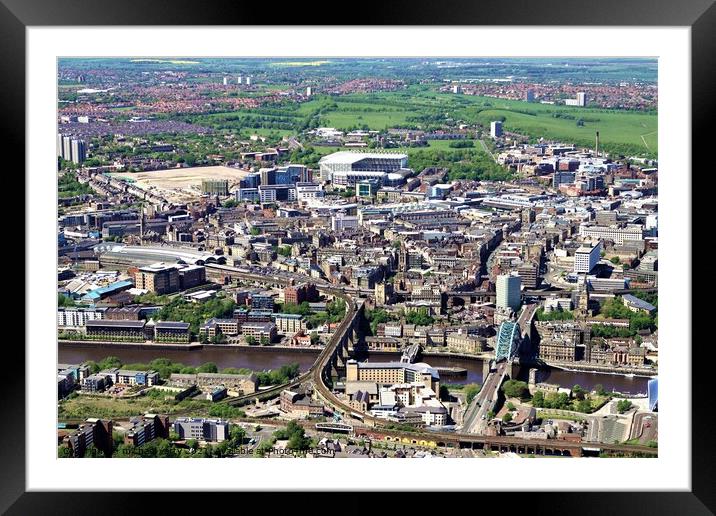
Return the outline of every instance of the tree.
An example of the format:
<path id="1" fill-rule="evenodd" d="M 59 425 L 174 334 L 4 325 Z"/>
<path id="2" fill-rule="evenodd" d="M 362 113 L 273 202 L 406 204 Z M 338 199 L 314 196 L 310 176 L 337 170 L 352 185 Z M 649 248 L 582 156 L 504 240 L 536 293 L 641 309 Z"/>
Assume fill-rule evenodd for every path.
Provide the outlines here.
<path id="1" fill-rule="evenodd" d="M 515 398 L 525 399 L 529 397 L 529 390 L 526 382 L 515 380 L 508 380 L 503 384 L 502 389 L 506 397 Z"/>
<path id="2" fill-rule="evenodd" d="M 72 452 L 72 450 L 67 446 L 62 445 L 58 446 L 58 458 L 69 458 L 73 457 Z"/>
<path id="3" fill-rule="evenodd" d="M 591 402 L 587 399 L 582 399 L 577 403 L 576 410 L 579 412 L 587 413 L 591 413 L 592 409 L 592 407 Z"/>
<path id="4" fill-rule="evenodd" d="M 537 390 L 534 394 L 532 398 L 532 405 L 537 408 L 541 408 L 545 406 L 545 402 L 544 395 L 543 391 L 542 391 Z"/>
<path id="5" fill-rule="evenodd" d="M 58 307 L 68 307 L 75 306 L 75 302 L 70 297 L 60 293 L 58 293 Z"/>
<path id="6" fill-rule="evenodd" d="M 586 392 L 585 394 L 584 388 L 583 390 L 582 387 L 577 384 L 573 386 L 572 391 L 573 395 L 579 400 L 583 400 L 585 397 Z"/>
<path id="7" fill-rule="evenodd" d="M 216 364 L 212 362 L 207 362 L 198 367 L 197 371 L 200 373 L 217 373 L 218 369 Z"/>
<path id="8" fill-rule="evenodd" d="M 470 404 L 481 389 L 480 385 L 476 383 L 472 383 L 465 386 L 464 391 L 466 399 L 467 404 Z"/>
<path id="9" fill-rule="evenodd" d="M 597 395 L 602 396 L 606 395 L 606 392 L 602 384 L 596 384 L 593 389 L 593 390 Z"/>
<path id="10" fill-rule="evenodd" d="M 186 440 L 186 446 L 190 449 L 196 450 L 198 447 L 198 441 L 195 439 L 190 439 Z"/>
<path id="11" fill-rule="evenodd" d="M 246 336 L 245 339 L 248 345 L 256 345 L 257 343 L 257 341 L 255 337 L 251 336 Z"/>
<path id="12" fill-rule="evenodd" d="M 175 431 L 174 430 L 170 430 L 169 432 L 169 436 L 168 437 L 170 441 L 176 441 L 180 439 L 180 438 L 179 434 Z"/>
<path id="13" fill-rule="evenodd" d="M 632 408 L 632 403 L 628 400 L 624 399 L 617 401 L 617 410 L 621 415 Z"/>
<path id="14" fill-rule="evenodd" d="M 246 436 L 246 431 L 240 426 L 236 425 L 232 425 L 229 432 L 230 440 L 234 446 L 238 446 L 242 444 Z"/>
<path id="15" fill-rule="evenodd" d="M 101 370 L 121 367 L 123 363 L 122 363 L 121 359 L 115 356 L 108 356 L 101 360 L 98 364 L 99 369 Z"/>
<path id="16" fill-rule="evenodd" d="M 516 410 L 516 409 L 515 405 L 511 402 L 508 402 L 506 405 L 508 410 L 512 411 Z"/>
<path id="17" fill-rule="evenodd" d="M 424 307 L 417 310 L 411 311 L 405 316 L 406 322 L 409 324 L 414 324 L 418 326 L 428 326 L 434 323 L 434 318 L 429 315 L 427 308 Z"/>
<path id="18" fill-rule="evenodd" d="M 508 412 L 504 414 L 502 418 L 503 423 L 507 423 L 511 422 L 513 418 L 510 412 Z"/>
<path id="19" fill-rule="evenodd" d="M 493 419 L 495 416 L 495 414 L 493 410 L 489 410 L 487 413 L 487 419 Z"/>

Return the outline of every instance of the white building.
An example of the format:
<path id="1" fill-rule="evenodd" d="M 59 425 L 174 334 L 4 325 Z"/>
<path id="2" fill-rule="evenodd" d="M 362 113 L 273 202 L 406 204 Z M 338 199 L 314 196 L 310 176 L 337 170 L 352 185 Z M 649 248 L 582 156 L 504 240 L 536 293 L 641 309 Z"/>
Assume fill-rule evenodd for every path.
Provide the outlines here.
<path id="1" fill-rule="evenodd" d="M 497 138 L 502 136 L 503 134 L 503 129 L 502 122 L 500 121 L 492 121 L 491 124 L 491 134 L 492 138 Z"/>
<path id="2" fill-rule="evenodd" d="M 571 311 L 573 307 L 573 303 L 570 297 L 565 298 L 561 298 L 553 297 L 545 300 L 544 305 L 544 310 L 548 313 L 552 311 Z"/>
<path id="3" fill-rule="evenodd" d="M 332 178 L 333 185 L 336 187 L 343 188 L 355 187 L 357 183 L 369 180 L 377 180 L 382 184 L 388 175 L 386 172 L 374 171 L 338 171 L 333 173 Z"/>
<path id="4" fill-rule="evenodd" d="M 298 182 L 296 185 L 296 197 L 298 201 L 305 201 L 310 199 L 314 199 L 323 198 L 325 193 L 321 184 L 315 183 L 302 182 Z"/>
<path id="5" fill-rule="evenodd" d="M 371 153 L 340 151 L 328 155 L 321 158 L 319 162 L 321 178 L 328 181 L 333 181 L 333 174 L 337 172 L 381 172 L 385 174 L 392 172 L 396 172 L 403 168 L 407 168 L 408 158 L 407 154 L 397 153 Z M 367 179 L 374 176 L 366 176 L 356 180 Z"/>
<path id="6" fill-rule="evenodd" d="M 597 240 L 611 240 L 616 244 L 621 245 L 628 240 L 643 240 L 643 226 L 636 224 L 629 224 L 624 227 L 615 225 L 611 226 L 588 225 L 582 224 L 579 229 L 579 233 L 584 239 Z"/>
<path id="7" fill-rule="evenodd" d="M 297 333 L 305 329 L 304 318 L 301 314 L 297 314 L 276 313 L 274 317 L 278 331 L 287 335 Z"/>
<path id="8" fill-rule="evenodd" d="M 358 227 L 358 216 L 350 216 L 339 213 L 331 218 L 331 226 L 333 231 L 341 231 L 345 229 Z"/>
<path id="9" fill-rule="evenodd" d="M 228 421 L 217 419 L 191 418 L 183 417 L 176 419 L 173 425 L 173 430 L 179 434 L 180 439 L 192 439 L 206 441 L 220 442 L 228 439 L 230 426 Z"/>
<path id="10" fill-rule="evenodd" d="M 577 101 L 577 105 L 582 107 L 586 106 L 586 93 L 584 92 L 578 92 L 577 95 L 576 99 Z"/>
<path id="11" fill-rule="evenodd" d="M 57 314 L 57 321 L 58 327 L 79 328 L 85 326 L 88 320 L 100 320 L 104 319 L 104 309 L 80 308 L 71 308 L 59 307 Z"/>
<path id="12" fill-rule="evenodd" d="M 509 308 L 516 312 L 520 308 L 521 302 L 521 278 L 517 275 L 513 275 L 500 275 L 497 277 L 496 288 L 496 307 L 505 309 Z"/>
<path id="13" fill-rule="evenodd" d="M 576 273 L 583 273 L 587 274 L 590 273 L 599 261 L 601 257 L 601 242 L 598 241 L 594 244 L 587 244 L 579 247 L 575 252 L 574 267 L 573 271 Z"/>

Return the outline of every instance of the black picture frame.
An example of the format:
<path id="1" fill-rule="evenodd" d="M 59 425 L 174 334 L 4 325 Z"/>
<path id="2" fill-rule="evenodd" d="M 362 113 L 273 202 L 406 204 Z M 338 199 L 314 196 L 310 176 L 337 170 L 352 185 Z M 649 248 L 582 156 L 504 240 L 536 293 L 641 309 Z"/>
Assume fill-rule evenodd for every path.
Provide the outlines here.
<path id="1" fill-rule="evenodd" d="M 708 138 L 716 95 L 714 95 L 716 11 L 713 0 L 672 1 L 668 0 L 612 0 L 588 1 L 547 0 L 517 3 L 494 0 L 478 2 L 456 1 L 403 0 L 382 4 L 362 4 L 348 15 L 339 13 L 340 5 L 316 2 L 285 5 L 256 2 L 175 0 L 171 2 L 127 0 L 120 2 L 69 0 L 0 0 L 0 92 L 2 103 L 3 144 L 16 158 L 12 163 L 17 171 L 24 169 L 25 113 L 25 28 L 30 26 L 155 25 L 215 26 L 224 25 L 275 25 L 294 24 L 317 25 L 425 25 L 610 26 L 691 26 L 692 107 L 692 143 L 693 152 L 710 148 Z M 128 493 L 82 493 L 81 498 L 75 493 L 27 493 L 25 487 L 25 357 L 18 340 L 7 339 L 3 348 L 11 374 L 4 375 L 0 396 L 0 409 L 4 423 L 0 428 L 0 510 L 9 514 L 70 514 L 82 509 L 108 514 L 125 513 L 134 503 L 146 504 L 147 496 Z M 536 493 L 509 493 L 511 502 L 529 508 L 547 508 L 558 513 L 600 514 L 619 513 L 644 514 L 712 514 L 716 509 L 714 473 L 714 441 L 710 427 L 701 432 L 692 424 L 691 448 L 684 446 L 684 452 L 691 455 L 692 492 Z M 708 377 L 714 346 L 705 345 L 691 365 L 692 379 Z M 186 505 L 189 495 L 185 491 L 160 500 L 165 513 Z M 706 389 L 692 389 L 692 409 L 711 410 Z M 690 345 L 691 321 L 686 322 L 683 346 Z M 482 511 L 505 493 L 479 501 Z M 19 182 L 18 186 L 29 195 L 30 187 Z M 690 173 L 687 162 L 681 173 Z M 589 479 L 584 479 L 584 488 L 589 489 Z"/>

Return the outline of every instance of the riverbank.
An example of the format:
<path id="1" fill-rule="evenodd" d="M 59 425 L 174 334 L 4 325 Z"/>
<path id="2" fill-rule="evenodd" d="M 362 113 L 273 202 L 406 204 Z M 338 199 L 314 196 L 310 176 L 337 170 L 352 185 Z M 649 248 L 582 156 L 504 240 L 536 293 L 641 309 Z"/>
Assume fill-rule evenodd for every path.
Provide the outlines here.
<path id="1" fill-rule="evenodd" d="M 177 350 L 190 351 L 208 349 L 227 349 L 242 350 L 249 349 L 253 351 L 264 351 L 269 352 L 275 350 L 290 351 L 312 353 L 319 353 L 323 348 L 319 346 L 308 346 L 302 347 L 282 345 L 275 345 L 263 346 L 243 344 L 204 344 L 197 342 L 193 342 L 184 344 L 178 343 L 133 342 L 94 341 L 80 340 L 58 340 L 58 345 L 69 345 L 77 347 L 99 348 L 135 349 L 158 350 Z"/>
<path id="2" fill-rule="evenodd" d="M 591 363 L 587 364 L 552 362 L 544 362 L 547 366 L 565 371 L 576 371 L 590 373 L 610 374 L 624 376 L 632 375 L 636 376 L 652 378 L 658 376 L 658 371 L 648 368 L 643 368 L 623 366 L 614 366 L 602 364 L 595 364 Z"/>
<path id="3" fill-rule="evenodd" d="M 58 363 L 80 363 L 88 360 L 99 361 L 109 356 L 116 356 L 126 363 L 148 363 L 157 358 L 166 358 L 185 365 L 197 367 L 208 362 L 215 363 L 219 370 L 226 368 L 245 368 L 256 371 L 277 369 L 284 365 L 298 363 L 301 371 L 307 371 L 314 363 L 321 348 L 300 348 L 296 347 L 219 345 L 207 344 L 192 348 L 182 345 L 169 347 L 128 345 L 124 343 L 104 347 L 82 341 L 76 344 L 66 343 L 58 346 Z M 538 381 L 571 387 L 577 384 L 588 390 L 599 384 L 606 390 L 627 393 L 646 393 L 648 377 L 631 377 L 608 373 L 569 371 L 544 365 L 538 376 Z M 451 367 L 467 369 L 467 375 L 451 378 L 447 381 L 460 384 L 483 383 L 483 361 L 479 356 L 471 355 L 457 356 L 453 353 L 441 353 L 425 357 L 424 361 L 435 367 Z M 400 352 L 372 354 L 370 360 L 374 362 L 399 361 Z M 517 378 L 527 382 L 529 367 L 521 367 Z"/>
<path id="4" fill-rule="evenodd" d="M 86 340 L 58 340 L 58 345 L 62 346 L 67 345 L 75 347 L 96 348 L 138 349 L 157 350 L 199 350 L 203 349 L 202 343 L 188 343 L 184 344 L 178 343 L 135 342 L 92 341 Z"/>

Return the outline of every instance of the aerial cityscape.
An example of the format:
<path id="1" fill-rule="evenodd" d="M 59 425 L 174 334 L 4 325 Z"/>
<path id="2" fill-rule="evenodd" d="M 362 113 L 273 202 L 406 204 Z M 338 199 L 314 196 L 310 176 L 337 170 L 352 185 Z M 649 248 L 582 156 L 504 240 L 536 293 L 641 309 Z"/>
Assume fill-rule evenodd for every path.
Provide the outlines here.
<path id="1" fill-rule="evenodd" d="M 658 83 L 656 58 L 152 58 L 60 58 L 57 69 L 58 299 L 57 316 L 58 458 L 338 458 L 657 457 L 658 449 Z"/>

